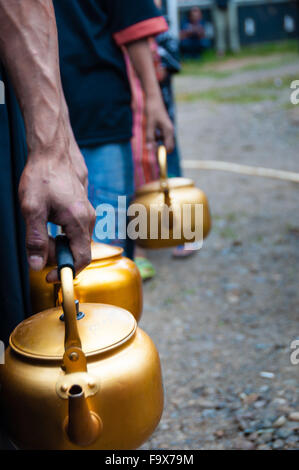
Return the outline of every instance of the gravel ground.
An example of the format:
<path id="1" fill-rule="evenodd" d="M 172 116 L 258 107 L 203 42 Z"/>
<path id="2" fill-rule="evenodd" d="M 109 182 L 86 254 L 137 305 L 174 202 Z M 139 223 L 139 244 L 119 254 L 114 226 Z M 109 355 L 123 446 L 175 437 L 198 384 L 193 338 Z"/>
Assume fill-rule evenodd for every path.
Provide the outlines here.
<path id="1" fill-rule="evenodd" d="M 151 251 L 150 257 L 157 269 L 157 278 L 145 284 L 145 307 L 141 325 L 155 341 L 161 356 L 165 389 L 165 409 L 160 425 L 150 440 L 144 445 L 144 449 L 299 449 L 299 405 L 298 401 L 299 365 L 291 365 L 291 342 L 299 338 L 298 314 L 299 310 L 298 272 L 299 246 L 299 185 L 294 183 L 213 171 L 187 171 L 185 175 L 191 176 L 209 197 L 213 219 L 213 230 L 200 251 L 188 260 L 173 260 L 169 251 Z M 298 171 L 299 108 L 288 106 L 289 89 L 283 89 L 279 100 L 245 104 L 205 102 L 180 103 L 178 109 L 180 142 L 183 156 L 187 159 L 221 160 L 293 171 Z M 179 90 L 188 90 L 193 78 L 179 77 Z M 290 72 L 287 66 L 276 70 L 276 77 Z M 268 75 L 273 78 L 273 68 Z M 232 85 L 236 81 L 232 74 Z"/>

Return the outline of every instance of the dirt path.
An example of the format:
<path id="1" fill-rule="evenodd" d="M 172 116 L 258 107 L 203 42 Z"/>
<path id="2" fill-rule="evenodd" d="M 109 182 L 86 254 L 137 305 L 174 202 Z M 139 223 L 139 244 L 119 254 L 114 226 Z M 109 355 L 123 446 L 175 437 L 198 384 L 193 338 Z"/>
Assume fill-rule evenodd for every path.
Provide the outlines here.
<path id="1" fill-rule="evenodd" d="M 299 365 L 292 365 L 290 359 L 292 341 L 299 338 L 299 297 L 298 280 L 299 242 L 299 184 L 212 171 L 190 172 L 185 175 L 192 176 L 209 197 L 214 223 L 213 230 L 200 252 L 190 259 L 182 261 L 172 260 L 170 252 L 152 252 L 150 256 L 158 271 L 157 278 L 145 285 L 145 308 L 141 326 L 152 336 L 161 354 L 166 396 L 165 411 L 159 428 L 144 448 L 151 449 L 208 449 L 299 448 L 299 422 L 291 419 L 298 419 L 299 406 L 298 399 Z M 288 90 L 284 90 L 283 102 L 266 102 L 246 104 L 220 104 L 207 102 L 181 103 L 178 109 L 180 142 L 183 156 L 187 159 L 215 159 L 295 171 L 299 171 L 298 145 L 299 139 L 299 123 L 294 117 L 295 109 L 287 109 Z M 182 91 L 190 90 L 191 78 L 183 77 L 178 80 Z M 291 69 L 299 72 L 299 66 L 291 64 L 283 69 L 289 74 Z M 229 80 L 237 83 L 242 75 L 238 71 Z M 252 80 L 261 75 L 261 71 L 249 72 Z M 275 76 L 274 70 L 264 70 L 264 76 Z"/>

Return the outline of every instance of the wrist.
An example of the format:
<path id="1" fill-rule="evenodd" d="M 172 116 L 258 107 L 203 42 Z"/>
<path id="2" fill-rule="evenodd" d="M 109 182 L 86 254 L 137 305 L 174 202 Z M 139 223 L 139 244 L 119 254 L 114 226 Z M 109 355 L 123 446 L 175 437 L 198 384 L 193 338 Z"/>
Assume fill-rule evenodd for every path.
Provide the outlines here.
<path id="1" fill-rule="evenodd" d="M 52 91 L 47 100 L 43 94 L 32 104 L 30 115 L 24 113 L 28 150 L 31 155 L 46 153 L 44 154 L 52 153 L 53 149 L 57 149 L 53 156 L 61 154 L 68 148 L 69 144 L 70 136 L 72 132 L 70 123 L 68 110 L 63 93 L 62 89 Z M 62 151 L 59 152 L 59 147 Z"/>
<path id="2" fill-rule="evenodd" d="M 157 86 L 148 89 L 144 89 L 145 97 L 146 101 L 149 102 L 153 101 L 156 102 L 160 102 L 162 99 L 161 91 L 157 81 Z"/>
<path id="3" fill-rule="evenodd" d="M 71 135 L 71 130 L 70 126 L 66 120 L 64 115 L 59 115 L 55 118 L 53 114 L 50 121 L 43 116 L 41 118 L 38 122 L 32 122 L 29 129 L 26 125 L 28 152 L 28 158 L 32 159 L 41 158 L 55 160 L 61 160 L 65 159 L 69 156 L 69 152 Z M 48 113 L 46 117 L 50 117 Z"/>
<path id="4" fill-rule="evenodd" d="M 32 139 L 31 143 L 28 143 L 28 160 L 33 162 L 39 160 L 45 160 L 55 162 L 60 162 L 65 160 L 69 160 L 69 143 L 63 134 L 62 136 L 55 133 L 55 137 L 53 139 L 40 137 L 36 138 L 36 136 Z"/>

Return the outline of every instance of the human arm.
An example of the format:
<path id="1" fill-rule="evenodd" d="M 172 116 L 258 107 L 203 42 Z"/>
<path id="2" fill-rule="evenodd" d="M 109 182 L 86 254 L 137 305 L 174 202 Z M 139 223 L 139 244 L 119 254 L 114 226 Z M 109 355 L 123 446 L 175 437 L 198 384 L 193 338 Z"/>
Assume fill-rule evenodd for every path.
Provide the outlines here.
<path id="1" fill-rule="evenodd" d="M 151 51 L 149 46 L 148 39 L 168 30 L 167 24 L 160 12 L 155 6 L 153 0 L 143 0 L 143 2 L 136 0 L 106 0 L 111 19 L 112 32 L 116 42 L 120 47 L 125 46 L 127 50 L 133 66 L 141 82 L 145 94 L 146 104 L 147 128 L 147 139 L 150 144 L 154 144 L 156 131 L 158 129 L 169 151 L 171 151 L 174 145 L 173 130 L 173 126 L 169 118 L 163 102 L 159 85 L 157 79 Z"/>
<path id="2" fill-rule="evenodd" d="M 26 225 L 26 245 L 29 264 L 32 269 L 40 270 L 44 267 L 48 259 L 51 243 L 47 231 L 47 222 L 50 221 L 62 226 L 69 239 L 77 272 L 90 262 L 90 239 L 95 218 L 94 211 L 88 201 L 85 188 L 87 175 L 86 167 L 73 135 L 61 84 L 59 68 L 57 32 L 52 0 L 0 0 L 0 56 L 12 81 L 25 122 L 28 152 L 28 160 L 20 180 L 19 191 L 19 198 Z M 49 281 L 57 280 L 56 271 L 49 274 Z"/>
<path id="3" fill-rule="evenodd" d="M 148 40 L 142 38 L 141 40 L 135 41 L 126 46 L 132 63 L 137 74 L 140 80 L 145 94 L 146 100 L 147 132 L 147 140 L 149 144 L 153 145 L 156 139 L 156 131 L 158 130 L 169 153 L 172 151 L 174 146 L 174 132 L 173 125 L 169 117 L 163 101 L 159 84 L 157 78 L 152 55 L 149 45 Z"/>

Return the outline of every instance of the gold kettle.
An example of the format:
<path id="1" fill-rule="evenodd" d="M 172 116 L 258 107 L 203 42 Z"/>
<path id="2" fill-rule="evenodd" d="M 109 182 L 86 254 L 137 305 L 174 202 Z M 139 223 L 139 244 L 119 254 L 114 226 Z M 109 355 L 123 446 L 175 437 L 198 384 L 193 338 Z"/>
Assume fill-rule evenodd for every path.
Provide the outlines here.
<path id="1" fill-rule="evenodd" d="M 141 207 L 145 208 L 146 215 L 145 219 L 146 227 L 145 234 L 140 230 L 136 237 L 136 243 L 143 248 L 150 249 L 166 248 L 181 245 L 185 243 L 200 242 L 208 235 L 211 227 L 211 220 L 209 206 L 206 196 L 203 191 L 195 187 L 194 183 L 191 179 L 185 178 L 167 178 L 167 154 L 165 146 L 161 145 L 158 149 L 158 160 L 160 172 L 160 180 L 146 184 L 137 190 L 135 199 L 133 205 L 137 210 Z M 134 224 L 134 219 L 132 216 L 132 221 Z"/>
<path id="2" fill-rule="evenodd" d="M 137 321 L 140 319 L 143 307 L 142 280 L 138 269 L 134 262 L 122 255 L 123 249 L 119 247 L 110 246 L 106 244 L 92 242 L 91 248 L 92 256 L 92 260 L 91 264 L 78 274 L 74 280 L 74 289 L 76 299 L 80 302 L 102 303 L 114 305 L 125 309 L 132 313 Z M 40 272 L 30 271 L 30 282 L 32 310 L 34 314 L 46 309 L 61 305 L 62 300 L 60 284 L 50 284 L 46 282 L 46 276 L 49 271 L 53 269 L 53 266 L 48 266 Z"/>
<path id="3" fill-rule="evenodd" d="M 5 420 L 11 440 L 17 447 L 27 449 L 73 450 L 78 449 L 136 449 L 151 435 L 159 422 L 163 408 L 163 393 L 160 363 L 158 353 L 151 339 L 138 327 L 134 318 L 128 311 L 111 305 L 82 303 L 76 310 L 73 283 L 73 263 L 66 237 L 60 236 L 57 241 L 58 267 L 62 286 L 63 306 L 50 309 L 28 318 L 16 327 L 10 338 L 10 345 L 5 352 L 5 365 L 0 365 L 1 401 L 1 413 Z"/>

